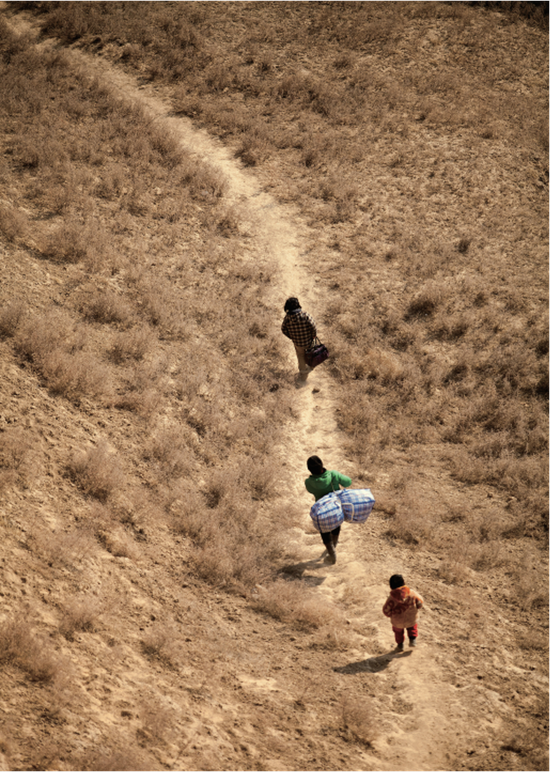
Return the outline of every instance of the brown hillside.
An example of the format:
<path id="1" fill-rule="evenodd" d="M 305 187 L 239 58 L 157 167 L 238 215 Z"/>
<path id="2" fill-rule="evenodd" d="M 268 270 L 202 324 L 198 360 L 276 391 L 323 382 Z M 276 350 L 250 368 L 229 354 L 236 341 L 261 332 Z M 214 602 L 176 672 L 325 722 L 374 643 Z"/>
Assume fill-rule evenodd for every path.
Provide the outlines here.
<path id="1" fill-rule="evenodd" d="M 0 525 L 0 770 L 140 769 L 545 770 L 548 766 L 548 41 L 543 3 L 293 2 L 0 3 Z M 303 486 L 311 453 L 374 492 L 376 506 L 366 525 L 343 525 L 336 565 L 329 565 L 308 514 L 312 499 Z M 284 300 L 295 294 L 314 317 L 331 358 L 300 384 L 291 344 L 280 333 Z M 395 572 L 424 597 L 417 647 L 397 654 L 390 624 L 381 610 Z"/>

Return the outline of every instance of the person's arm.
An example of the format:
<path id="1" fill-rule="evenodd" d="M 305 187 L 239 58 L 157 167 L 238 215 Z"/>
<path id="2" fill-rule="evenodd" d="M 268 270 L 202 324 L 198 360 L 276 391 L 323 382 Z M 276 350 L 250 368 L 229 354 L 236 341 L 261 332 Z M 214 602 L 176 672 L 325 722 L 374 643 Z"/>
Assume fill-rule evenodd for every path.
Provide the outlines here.
<path id="1" fill-rule="evenodd" d="M 385 603 L 382 610 L 384 615 L 387 617 L 391 617 L 393 608 L 393 602 L 391 598 L 388 598 Z"/>
<path id="2" fill-rule="evenodd" d="M 332 481 L 345 488 L 349 487 L 352 483 L 352 479 L 338 472 L 334 471 L 332 473 Z"/>
<path id="3" fill-rule="evenodd" d="M 282 332 L 286 337 L 290 338 L 289 331 L 288 333 L 287 327 L 288 317 L 285 317 L 282 324 L 281 328 Z"/>

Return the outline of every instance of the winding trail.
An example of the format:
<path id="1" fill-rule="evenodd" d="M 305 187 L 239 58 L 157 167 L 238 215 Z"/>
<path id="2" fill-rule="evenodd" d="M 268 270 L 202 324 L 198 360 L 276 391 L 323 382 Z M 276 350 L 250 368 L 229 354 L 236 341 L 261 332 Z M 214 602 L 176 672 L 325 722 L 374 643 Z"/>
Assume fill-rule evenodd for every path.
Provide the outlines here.
<path id="1" fill-rule="evenodd" d="M 388 688 L 396 690 L 405 712 L 413 711 L 404 721 L 399 705 L 395 713 L 395 725 L 375 743 L 376 765 L 385 770 L 431 770 L 448 768 L 451 745 L 449 716 L 454 701 L 437 665 L 426 648 L 419 647 L 412 658 L 409 650 L 398 658 L 390 653 L 379 656 L 369 654 L 368 649 L 391 650 L 393 640 L 388 620 L 382 617 L 380 609 L 387 594 L 386 579 L 395 569 L 395 557 L 389 549 L 371 550 L 369 565 L 365 559 L 365 540 L 360 528 L 344 527 L 336 566 L 327 566 L 321 559 L 324 552 L 319 536 L 314 530 L 308 515 L 312 501 L 303 484 L 307 471 L 304 461 L 313 453 L 320 455 L 330 467 L 339 469 L 353 477 L 358 471 L 342 452 L 343 438 L 336 425 L 333 393 L 329 374 L 321 367 L 311 374 L 306 384 L 295 390 L 297 420 L 288 427 L 284 444 L 278 449 L 281 460 L 291 471 L 292 485 L 287 494 L 289 503 L 299 503 L 303 510 L 302 522 L 291 532 L 297 548 L 311 567 L 303 573 L 302 580 L 317 585 L 319 592 L 336 605 L 341 604 L 350 589 L 364 588 L 364 598 L 355 620 L 368 627 L 364 651 L 346 652 L 357 657 L 356 671 L 377 674 L 377 679 L 391 681 Z M 136 102 L 173 132 L 189 152 L 205 163 L 220 170 L 227 182 L 226 202 L 240 206 L 250 222 L 250 232 L 258 257 L 279 267 L 278 284 L 272 291 L 279 294 L 281 308 L 287 296 L 298 296 L 304 308 L 317 317 L 326 300 L 311 274 L 307 227 L 297 211 L 279 203 L 261 187 L 259 180 L 232 156 L 229 149 L 205 131 L 194 127 L 190 119 L 174 116 L 169 105 L 148 87 L 141 86 L 120 70 L 74 50 L 73 54 L 87 68 L 92 66 L 127 99 Z M 288 344 L 288 364 L 291 371 L 297 370 L 294 349 Z M 354 672 L 354 666 L 347 666 L 341 672 Z M 424 628 L 422 636 L 429 640 Z M 371 613 L 372 603 L 377 613 Z"/>
<path id="2" fill-rule="evenodd" d="M 308 512 L 312 502 L 303 485 L 307 473 L 305 461 L 313 452 L 319 454 L 328 465 L 354 477 L 358 471 L 342 452 L 343 438 L 336 425 L 333 389 L 328 373 L 321 367 L 310 375 L 308 382 L 295 391 L 296 420 L 288 428 L 283 446 L 278 449 L 281 462 L 286 464 L 293 482 L 285 495 L 294 506 L 299 502 L 304 517 L 291 534 L 298 550 L 310 565 L 301 578 L 317 586 L 317 591 L 333 603 L 350 607 L 349 596 L 352 590 L 359 596 L 348 616 L 364 629 L 364 649 L 339 651 L 336 655 L 345 665 L 334 669 L 344 675 L 376 674 L 376 688 L 392 691 L 400 698 L 389 702 L 388 714 L 384 718 L 384 730 L 374 745 L 373 768 L 388 770 L 432 770 L 450 768 L 447 753 L 454 750 L 449 736 L 453 712 L 456 720 L 458 707 L 443 676 L 444 662 L 438 663 L 427 644 L 435 642 L 435 634 L 426 617 L 422 632 L 426 645 L 398 657 L 388 653 L 393 644 L 389 621 L 383 618 L 380 610 L 387 593 L 387 577 L 395 570 L 395 556 L 383 545 L 371 544 L 368 563 L 365 557 L 366 537 L 361 528 L 344 527 L 336 566 L 322 563 L 323 546 L 309 519 Z M 219 169 L 227 181 L 226 202 L 240 206 L 250 221 L 251 242 L 260 258 L 279 267 L 275 291 L 280 298 L 281 318 L 284 298 L 295 294 L 314 317 L 319 316 L 326 299 L 311 274 L 307 227 L 296 210 L 280 204 L 264 190 L 253 174 L 243 166 L 219 140 L 194 127 L 190 119 L 173 116 L 170 105 L 149 86 L 139 86 L 134 79 L 104 61 L 75 50 L 69 52 L 77 65 L 94 72 L 127 100 L 138 104 L 173 133 L 187 150 L 203 162 Z M 288 365 L 291 372 L 296 370 L 294 350 L 288 343 Z M 352 678 L 344 682 L 344 688 L 352 688 Z"/>

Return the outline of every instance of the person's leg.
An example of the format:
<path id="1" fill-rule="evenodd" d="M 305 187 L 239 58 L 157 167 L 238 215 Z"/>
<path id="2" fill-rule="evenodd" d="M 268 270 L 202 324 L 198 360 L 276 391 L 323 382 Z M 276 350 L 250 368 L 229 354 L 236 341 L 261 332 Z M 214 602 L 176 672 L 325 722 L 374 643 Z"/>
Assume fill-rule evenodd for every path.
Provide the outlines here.
<path id="1" fill-rule="evenodd" d="M 327 532 L 325 533 L 321 533 L 322 540 L 328 553 L 328 559 L 333 565 L 336 561 L 336 554 L 333 545 L 332 536 L 332 532 Z"/>
<path id="2" fill-rule="evenodd" d="M 394 633 L 396 643 L 399 645 L 402 645 L 404 641 L 404 629 L 402 628 L 397 628 L 392 625 L 392 629 Z"/>
<path id="3" fill-rule="evenodd" d="M 409 642 L 410 646 L 415 646 L 416 644 L 416 640 L 418 636 L 418 626 L 416 623 L 415 625 L 408 628 L 407 629 L 407 633 L 409 638 Z"/>
<path id="4" fill-rule="evenodd" d="M 331 532 L 332 538 L 332 544 L 334 549 L 336 549 L 338 543 L 341 527 L 342 526 L 339 526 Z"/>
<path id="5" fill-rule="evenodd" d="M 297 357 L 300 376 L 305 381 L 310 370 L 306 364 L 305 355 L 305 348 L 294 344 L 296 352 Z"/>

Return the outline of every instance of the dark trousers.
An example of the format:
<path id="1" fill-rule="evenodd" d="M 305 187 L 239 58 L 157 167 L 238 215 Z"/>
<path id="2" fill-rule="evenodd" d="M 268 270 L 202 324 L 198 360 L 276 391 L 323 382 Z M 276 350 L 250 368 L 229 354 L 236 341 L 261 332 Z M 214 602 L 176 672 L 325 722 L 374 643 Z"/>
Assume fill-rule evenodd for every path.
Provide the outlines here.
<path id="1" fill-rule="evenodd" d="M 322 540 L 329 555 L 333 554 L 338 542 L 341 526 L 338 526 L 337 528 L 329 532 L 321 533 Z"/>

